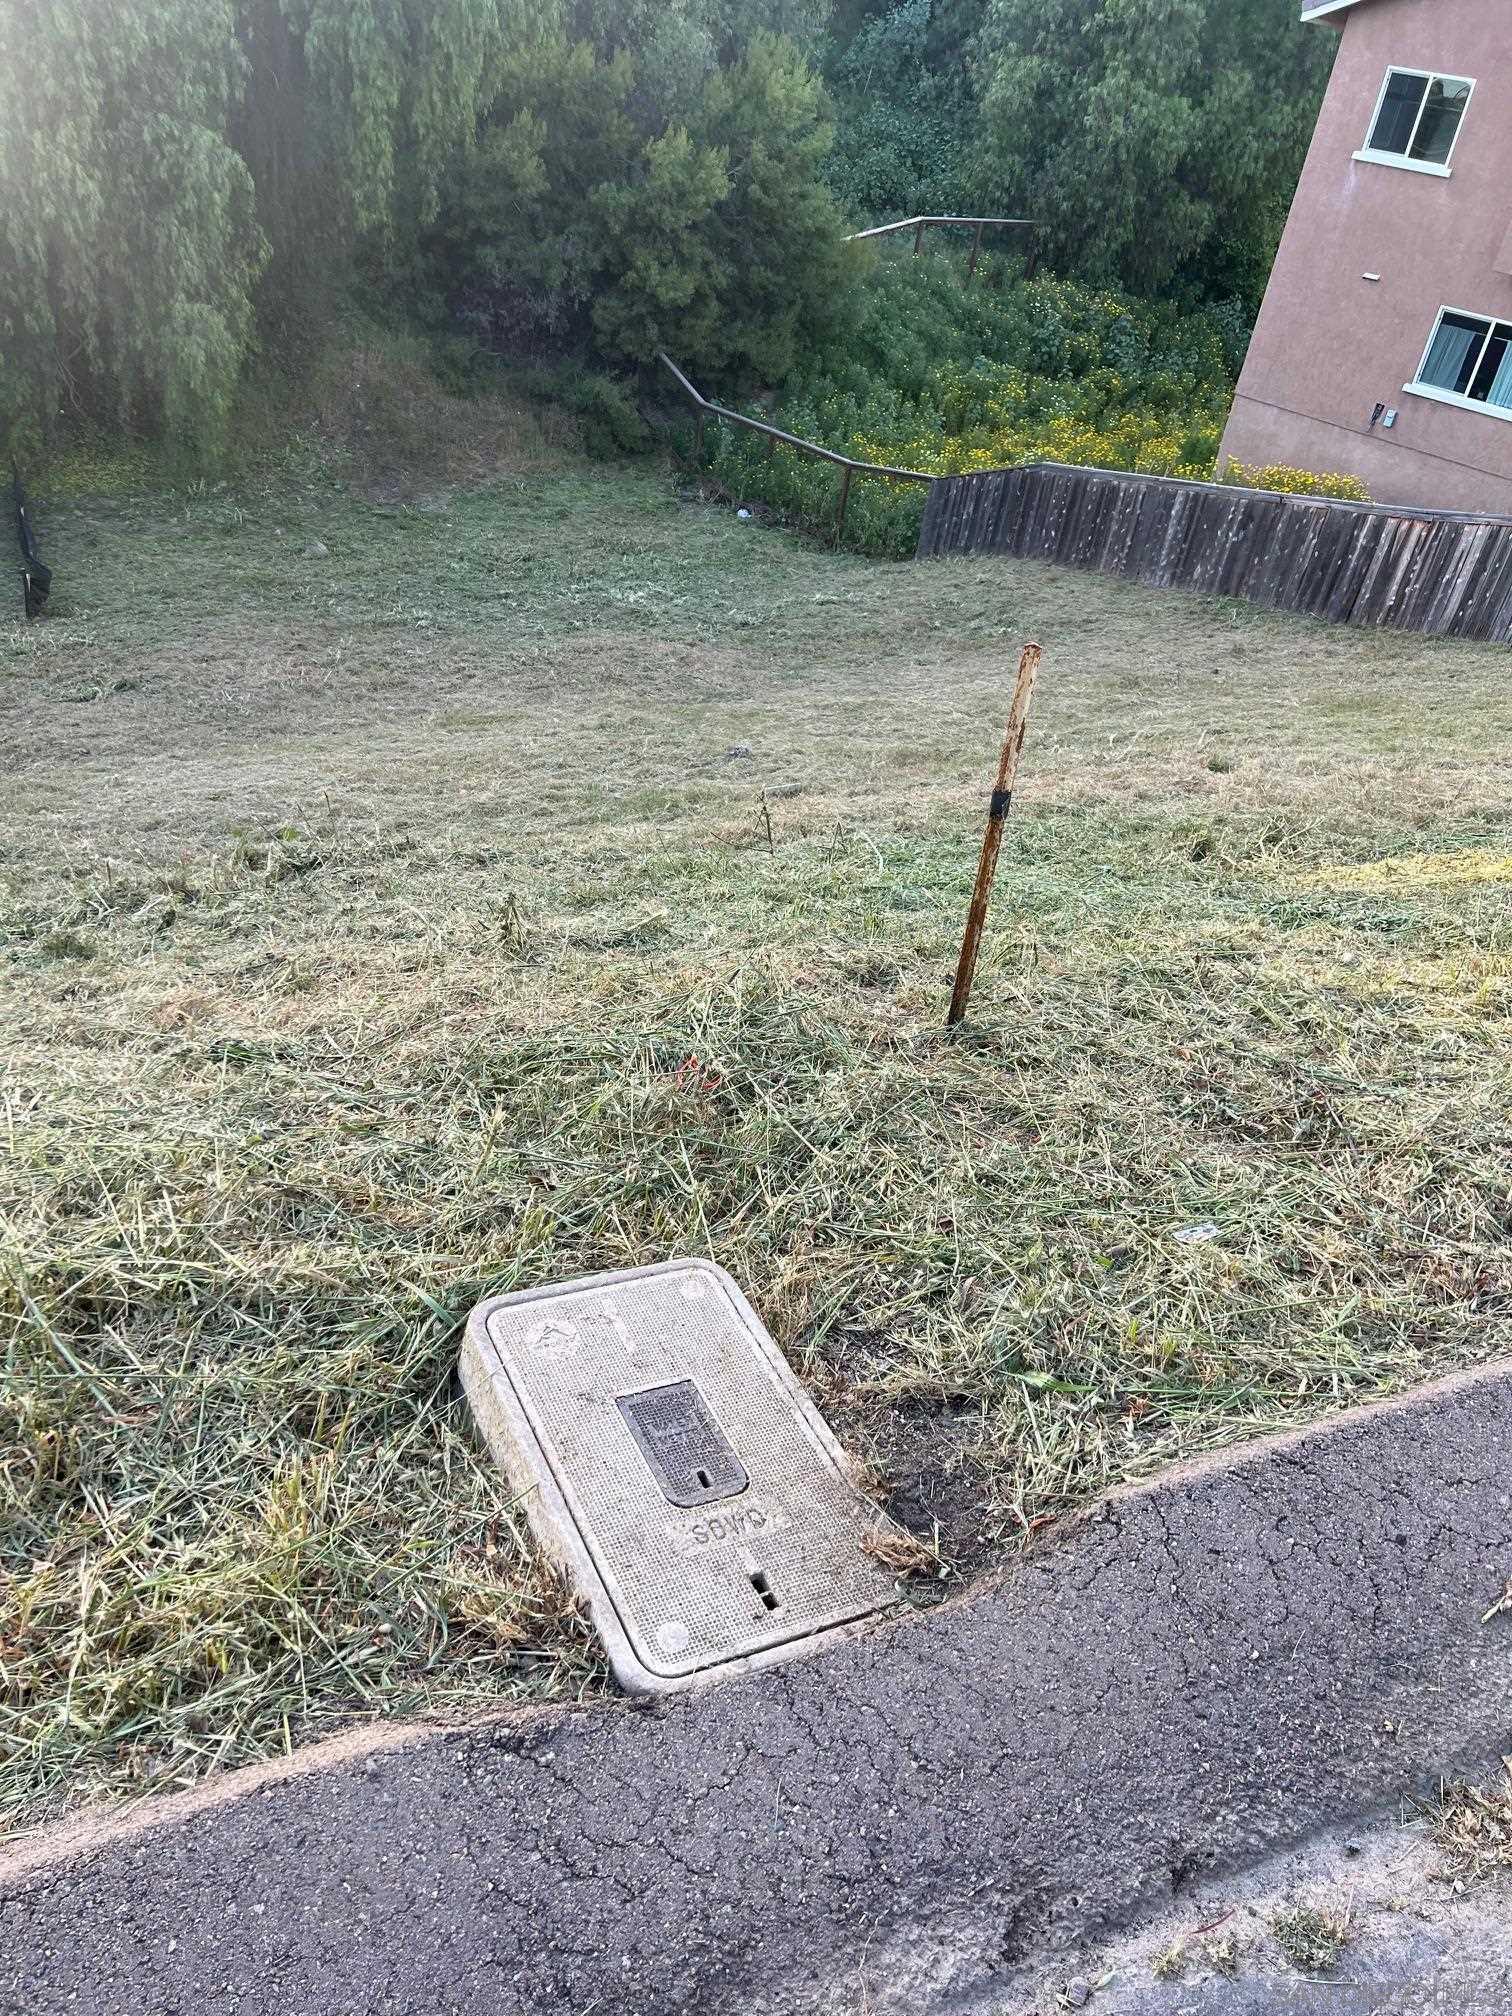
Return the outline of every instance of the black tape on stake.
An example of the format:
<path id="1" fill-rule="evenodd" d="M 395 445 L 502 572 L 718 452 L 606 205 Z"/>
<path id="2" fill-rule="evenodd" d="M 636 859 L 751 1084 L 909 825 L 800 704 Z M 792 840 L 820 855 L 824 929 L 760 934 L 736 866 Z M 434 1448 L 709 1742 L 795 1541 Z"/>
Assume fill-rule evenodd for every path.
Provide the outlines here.
<path id="1" fill-rule="evenodd" d="M 1006 817 L 1011 807 L 1012 789 L 1006 790 L 994 790 L 989 802 L 989 818 L 997 820 Z"/>

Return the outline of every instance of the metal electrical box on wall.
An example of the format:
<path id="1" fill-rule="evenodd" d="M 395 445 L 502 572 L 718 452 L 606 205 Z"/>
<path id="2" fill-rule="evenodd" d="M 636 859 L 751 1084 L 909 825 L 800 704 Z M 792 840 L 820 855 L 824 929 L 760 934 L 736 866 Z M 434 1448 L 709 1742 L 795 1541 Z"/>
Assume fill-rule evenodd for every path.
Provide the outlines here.
<path id="1" fill-rule="evenodd" d="M 480 1304 L 468 1321 L 461 1366 L 464 1386 L 489 1448 L 522 1500 L 534 1532 L 584 1596 L 619 1683 L 636 1694 L 675 1690 L 738 1668 L 773 1663 L 896 1602 L 896 1579 L 871 1550 L 868 1537 L 894 1531 L 884 1514 L 851 1484 L 838 1444 L 733 1279 L 713 1263 L 688 1259 L 508 1295 Z"/>

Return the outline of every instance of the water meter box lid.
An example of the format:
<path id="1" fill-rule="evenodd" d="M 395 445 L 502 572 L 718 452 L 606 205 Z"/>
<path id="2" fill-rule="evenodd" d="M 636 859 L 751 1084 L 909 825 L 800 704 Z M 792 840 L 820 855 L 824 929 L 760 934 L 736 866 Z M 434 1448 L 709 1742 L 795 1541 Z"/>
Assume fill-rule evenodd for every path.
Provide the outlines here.
<path id="1" fill-rule="evenodd" d="M 711 1262 L 676 1261 L 496 1298 L 472 1311 L 462 1353 L 462 1378 L 481 1430 L 541 1540 L 585 1597 L 618 1681 L 637 1693 L 670 1691 L 739 1666 L 771 1663 L 892 1604 L 895 1580 L 867 1548 L 866 1539 L 888 1522 L 849 1482 L 839 1446 L 733 1279 Z"/>

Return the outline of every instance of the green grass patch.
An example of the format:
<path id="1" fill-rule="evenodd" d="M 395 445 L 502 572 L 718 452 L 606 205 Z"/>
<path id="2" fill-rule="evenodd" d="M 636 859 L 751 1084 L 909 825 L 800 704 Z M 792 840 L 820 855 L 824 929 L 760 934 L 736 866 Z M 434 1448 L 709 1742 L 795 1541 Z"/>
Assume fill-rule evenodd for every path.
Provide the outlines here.
<path id="1" fill-rule="evenodd" d="M 15 1826 L 91 1793 L 183 1784 L 356 1718 L 561 1696 L 599 1685 L 598 1664 L 474 1438 L 453 1379 L 460 1323 L 484 1293 L 692 1252 L 728 1265 L 892 1506 L 965 1579 L 1117 1483 L 1505 1350 L 1512 1314 L 1506 1115 L 1512 1097 L 1503 654 L 1343 631 L 1008 563 L 881 567 L 680 499 L 662 479 L 524 471 L 391 504 L 320 480 L 41 506 L 60 589 L 52 622 L 0 631 L 0 685 L 14 729 L 0 864 L 5 1050 L 0 1076 L 0 1319 L 7 1348 L 0 1486 L 0 1794 Z M 1032 630 L 1048 653 L 970 1025 L 953 1041 L 941 1027 L 1017 645 Z"/>

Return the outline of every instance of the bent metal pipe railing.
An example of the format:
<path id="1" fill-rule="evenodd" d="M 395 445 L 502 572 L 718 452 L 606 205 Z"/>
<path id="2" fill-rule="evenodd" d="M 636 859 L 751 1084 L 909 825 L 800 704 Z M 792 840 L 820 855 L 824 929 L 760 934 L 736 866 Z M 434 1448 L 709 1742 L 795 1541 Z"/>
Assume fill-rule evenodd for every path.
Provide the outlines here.
<path id="1" fill-rule="evenodd" d="M 917 257 L 922 252 L 925 229 L 938 226 L 975 227 L 966 273 L 968 282 L 974 275 L 978 264 L 984 230 L 988 228 L 1021 229 L 1033 230 L 1036 220 L 995 217 L 968 217 L 931 214 L 913 217 L 850 234 L 845 242 L 862 242 L 912 230 L 914 234 L 914 253 Z M 1032 278 L 1036 255 L 1031 248 L 1026 276 Z"/>
<path id="2" fill-rule="evenodd" d="M 841 471 L 835 526 L 836 541 L 843 535 L 851 480 L 856 473 L 890 480 L 931 485 L 937 480 L 934 474 L 859 461 L 706 399 L 664 351 L 658 351 L 657 358 L 669 371 L 697 413 L 693 459 L 696 467 L 701 463 L 705 421 L 709 416 L 769 439 L 771 453 L 779 444 L 803 455 L 832 464 Z"/>
<path id="3" fill-rule="evenodd" d="M 837 544 L 843 533 L 852 477 L 858 473 L 895 481 L 931 484 L 938 479 L 932 473 L 858 461 L 706 399 L 664 350 L 656 352 L 658 360 L 671 373 L 697 414 L 694 450 L 695 467 L 701 462 L 705 421 L 709 415 L 767 438 L 769 456 L 780 444 L 813 459 L 829 462 L 841 471 L 834 532 Z M 861 242 L 913 230 L 915 255 L 921 252 L 925 230 L 934 226 L 964 226 L 975 230 L 967 270 L 968 281 L 975 273 L 984 231 L 989 228 L 1034 229 L 1034 219 L 930 215 L 912 217 L 851 234 L 845 242 Z"/>

